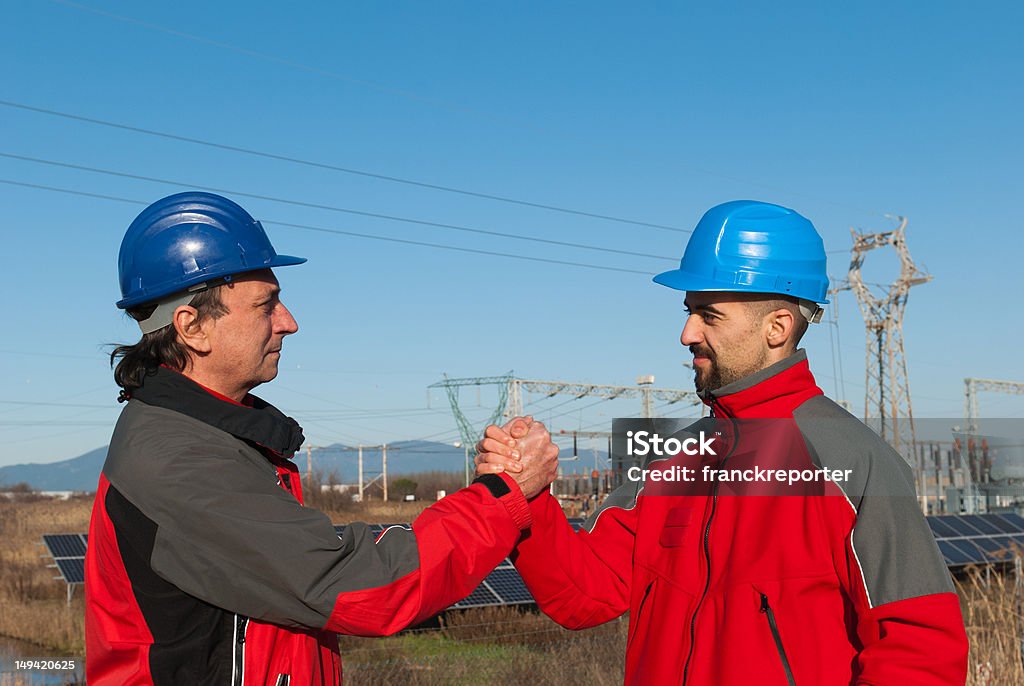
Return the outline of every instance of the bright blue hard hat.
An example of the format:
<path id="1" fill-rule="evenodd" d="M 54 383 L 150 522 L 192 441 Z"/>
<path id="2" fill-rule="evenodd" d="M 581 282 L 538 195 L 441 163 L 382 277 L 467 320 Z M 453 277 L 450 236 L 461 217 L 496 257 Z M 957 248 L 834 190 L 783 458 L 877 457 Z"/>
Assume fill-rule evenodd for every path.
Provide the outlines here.
<path id="1" fill-rule="evenodd" d="M 203 192 L 185 192 L 169 196 L 157 201 L 142 211 L 129 227 L 121 243 L 118 262 L 122 299 L 116 303 L 117 308 L 128 309 L 218 278 L 256 270 L 304 263 L 307 259 L 276 254 L 261 224 L 239 205 L 219 195 Z"/>
<path id="2" fill-rule="evenodd" d="M 783 294 L 822 304 L 828 303 L 826 296 L 829 282 L 826 272 L 826 257 L 822 240 L 810 221 L 794 211 L 777 205 L 756 201 L 738 200 L 715 206 L 705 213 L 691 235 L 678 269 L 665 272 L 653 277 L 655 282 L 677 290 L 770 293 Z"/>

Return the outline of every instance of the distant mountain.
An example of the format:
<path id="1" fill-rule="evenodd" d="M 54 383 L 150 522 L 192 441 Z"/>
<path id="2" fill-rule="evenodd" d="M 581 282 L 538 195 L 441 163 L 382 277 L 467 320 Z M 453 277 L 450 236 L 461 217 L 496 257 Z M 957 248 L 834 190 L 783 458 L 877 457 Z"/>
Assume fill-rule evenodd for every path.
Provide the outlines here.
<path id="1" fill-rule="evenodd" d="M 44 464 L 23 464 L 0 467 L 0 487 L 27 482 L 34 490 L 57 491 L 94 491 L 108 450 L 105 446 L 68 460 Z M 464 473 L 466 457 L 463 448 L 444 443 L 414 440 L 397 442 L 388 445 L 387 467 L 389 476 L 431 471 Z M 326 478 L 333 473 L 339 483 L 355 483 L 358 479 L 358 448 L 335 443 L 328 447 L 313 449 L 310 454 L 313 470 Z M 587 474 L 597 463 L 603 469 L 606 464 L 605 451 L 581 450 L 578 460 L 567 460 L 561 464 L 564 474 L 580 473 Z M 382 451 L 378 448 L 363 448 L 364 479 L 368 481 L 382 471 Z M 307 466 L 307 453 L 304 448 L 294 458 L 301 473 L 305 474 Z M 571 449 L 562 447 L 562 459 L 571 458 Z"/>
<path id="2" fill-rule="evenodd" d="M 22 464 L 0 467 L 0 487 L 9 486 L 24 482 L 36 490 L 55 491 L 95 491 L 108 446 L 104 446 L 64 461 L 42 464 Z M 388 446 L 388 474 L 393 475 L 429 471 L 463 472 L 465 457 L 463 450 L 448 444 L 423 441 L 401 441 Z M 334 472 L 339 482 L 354 483 L 358 478 L 358 449 L 340 445 L 312 450 L 312 469 L 322 472 L 325 477 Z M 369 480 L 381 471 L 381 450 L 368 448 L 363 451 L 365 480 Z M 301 450 L 294 458 L 301 472 L 305 474 L 307 462 L 306 450 Z"/>
<path id="3" fill-rule="evenodd" d="M 0 486 L 9 486 L 23 482 L 29 484 L 34 490 L 51 491 L 95 491 L 100 473 L 107 453 L 107 445 L 70 459 L 46 464 L 22 464 L 0 467 Z"/>

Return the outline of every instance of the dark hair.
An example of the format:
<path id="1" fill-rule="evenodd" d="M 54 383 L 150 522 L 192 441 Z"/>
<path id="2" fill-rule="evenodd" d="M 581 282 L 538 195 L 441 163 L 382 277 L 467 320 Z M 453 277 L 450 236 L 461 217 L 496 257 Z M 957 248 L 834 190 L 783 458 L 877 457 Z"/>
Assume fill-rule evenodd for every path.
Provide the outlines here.
<path id="1" fill-rule="evenodd" d="M 184 370 L 189 360 L 189 353 L 186 347 L 179 341 L 175 327 L 171 325 L 146 334 L 135 345 L 117 345 L 110 354 L 110 364 L 114 371 L 114 380 L 123 390 L 119 400 L 125 399 L 133 389 L 142 386 L 146 376 L 154 374 L 162 364 L 179 371 Z M 197 310 L 199 322 L 209 318 L 217 319 L 229 311 L 221 300 L 220 285 L 198 292 L 188 304 Z M 155 302 L 127 310 L 127 314 L 137 321 L 146 320 L 156 308 Z"/>

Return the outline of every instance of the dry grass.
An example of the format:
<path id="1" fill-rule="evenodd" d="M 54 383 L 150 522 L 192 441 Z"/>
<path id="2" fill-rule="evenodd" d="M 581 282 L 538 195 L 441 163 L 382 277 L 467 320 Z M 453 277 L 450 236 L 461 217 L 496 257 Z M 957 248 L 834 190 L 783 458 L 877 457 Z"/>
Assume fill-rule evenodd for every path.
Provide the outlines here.
<path id="1" fill-rule="evenodd" d="M 0 634 L 42 646 L 74 656 L 84 655 L 83 596 L 81 589 L 77 590 L 71 606 L 66 603 L 66 585 L 54 579 L 58 570 L 47 567 L 48 558 L 41 544 L 41 535 L 49 533 L 79 533 L 87 530 L 92 504 L 92 496 L 75 497 L 67 501 L 29 496 L 23 496 L 10 500 L 0 498 Z"/>
<path id="2" fill-rule="evenodd" d="M 1022 664 L 1024 645 L 1024 591 L 1011 574 L 988 573 L 982 569 L 973 569 L 957 584 L 967 632 L 971 647 L 968 686 L 1018 686 L 1024 683 L 1024 671 Z"/>

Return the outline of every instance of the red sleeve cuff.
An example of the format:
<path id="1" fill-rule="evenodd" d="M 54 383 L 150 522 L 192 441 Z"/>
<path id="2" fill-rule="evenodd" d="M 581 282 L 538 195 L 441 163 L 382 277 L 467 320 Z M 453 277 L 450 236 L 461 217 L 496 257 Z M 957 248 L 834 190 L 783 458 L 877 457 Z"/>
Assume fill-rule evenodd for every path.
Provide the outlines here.
<path id="1" fill-rule="evenodd" d="M 528 503 L 521 489 L 514 479 L 506 473 L 503 472 L 498 475 L 509 485 L 509 493 L 503 496 L 499 499 L 505 506 L 517 527 L 522 531 L 528 529 L 532 524 L 532 514 Z"/>
<path id="2" fill-rule="evenodd" d="M 485 486 L 490 493 L 503 504 L 517 527 L 521 531 L 530 527 L 532 523 L 532 516 L 529 505 L 516 481 L 506 473 L 488 474 L 476 478 L 474 482 Z"/>

